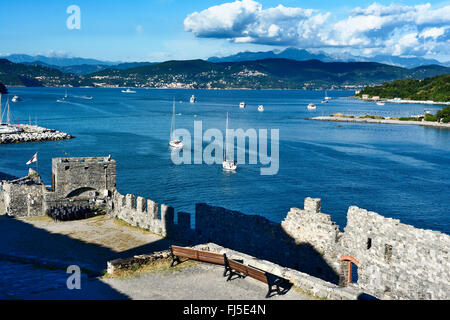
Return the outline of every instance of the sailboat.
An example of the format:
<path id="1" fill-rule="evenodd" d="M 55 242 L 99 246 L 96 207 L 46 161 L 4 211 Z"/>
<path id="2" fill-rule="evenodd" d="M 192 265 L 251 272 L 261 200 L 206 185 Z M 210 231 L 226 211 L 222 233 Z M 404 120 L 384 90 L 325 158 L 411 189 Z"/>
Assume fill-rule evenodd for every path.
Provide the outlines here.
<path id="1" fill-rule="evenodd" d="M 175 109 L 175 98 L 173 101 L 173 110 L 171 126 L 170 140 L 169 143 L 170 147 L 174 149 L 179 149 L 183 148 L 183 142 L 177 139 L 174 139 L 173 133 L 175 129 L 175 116 L 176 118 Z"/>
<path id="2" fill-rule="evenodd" d="M 227 111 L 226 130 L 225 140 L 224 151 L 224 160 L 222 166 L 223 166 L 223 170 L 228 171 L 234 171 L 237 169 L 237 165 L 235 161 L 230 159 L 229 160 L 229 156 L 227 153 L 227 149 L 228 141 L 227 137 L 228 131 L 228 113 Z"/>
<path id="3" fill-rule="evenodd" d="M 325 96 L 324 100 L 331 100 L 332 98 L 328 96 L 327 91 L 326 89 Z"/>
<path id="4" fill-rule="evenodd" d="M 195 103 L 196 102 L 196 98 L 195 95 L 192 95 L 190 99 L 190 103 Z"/>

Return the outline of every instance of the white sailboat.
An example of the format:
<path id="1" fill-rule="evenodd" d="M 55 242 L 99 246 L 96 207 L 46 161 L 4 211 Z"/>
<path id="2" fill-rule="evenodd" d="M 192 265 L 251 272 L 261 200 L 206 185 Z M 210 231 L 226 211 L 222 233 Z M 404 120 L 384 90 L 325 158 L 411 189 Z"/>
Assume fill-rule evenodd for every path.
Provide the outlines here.
<path id="1" fill-rule="evenodd" d="M 227 137 L 228 127 L 228 113 L 227 111 L 226 130 L 225 140 L 224 151 L 224 160 L 222 166 L 224 171 L 235 171 L 237 168 L 237 163 L 233 160 L 230 159 L 228 154 L 227 153 L 227 149 L 228 141 Z"/>
<path id="2" fill-rule="evenodd" d="M 176 118 L 175 109 L 175 98 L 173 101 L 173 111 L 171 124 L 171 128 L 169 146 L 173 149 L 180 149 L 184 147 L 183 142 L 177 139 L 174 139 L 173 133 L 175 129 L 175 116 Z"/>
<path id="3" fill-rule="evenodd" d="M 328 96 L 327 91 L 326 89 L 325 96 L 324 100 L 331 100 L 332 98 Z"/>

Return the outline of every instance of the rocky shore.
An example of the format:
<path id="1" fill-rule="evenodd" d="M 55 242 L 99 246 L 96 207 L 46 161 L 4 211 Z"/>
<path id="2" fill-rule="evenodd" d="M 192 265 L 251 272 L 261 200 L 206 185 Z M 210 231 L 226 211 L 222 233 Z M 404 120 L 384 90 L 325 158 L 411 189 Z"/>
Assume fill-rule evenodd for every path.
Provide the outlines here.
<path id="1" fill-rule="evenodd" d="M 450 123 L 443 123 L 423 121 L 405 121 L 397 120 L 381 119 L 359 118 L 340 117 L 326 116 L 320 116 L 316 117 L 307 119 L 307 120 L 330 121 L 342 122 L 365 123 L 391 124 L 404 125 L 418 125 L 428 127 L 445 128 L 450 129 Z"/>
<path id="2" fill-rule="evenodd" d="M 8 128 L 12 129 L 10 133 L 0 133 L 0 144 L 11 144 L 15 143 L 36 142 L 53 141 L 70 139 L 75 138 L 69 134 L 52 129 L 37 126 L 27 125 L 9 125 Z M 4 127 L 6 125 L 1 125 Z"/>

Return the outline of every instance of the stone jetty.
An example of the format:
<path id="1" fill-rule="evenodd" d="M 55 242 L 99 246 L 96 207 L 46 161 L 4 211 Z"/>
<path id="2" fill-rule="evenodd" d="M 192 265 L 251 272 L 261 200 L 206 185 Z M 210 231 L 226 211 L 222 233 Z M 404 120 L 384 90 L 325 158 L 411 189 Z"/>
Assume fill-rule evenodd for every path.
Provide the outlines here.
<path id="1" fill-rule="evenodd" d="M 345 122 L 360 123 L 364 123 L 385 124 L 408 125 L 418 125 L 426 127 L 445 128 L 450 129 L 450 123 L 443 123 L 423 121 L 404 121 L 400 120 L 382 119 L 360 118 L 341 117 L 327 116 L 318 116 L 320 117 L 309 118 L 306 120 L 327 121 Z"/>
<path id="2" fill-rule="evenodd" d="M 11 144 L 15 143 L 36 142 L 63 140 L 75 138 L 69 134 L 52 129 L 37 126 L 29 125 L 1 125 L 0 130 L 0 144 Z"/>

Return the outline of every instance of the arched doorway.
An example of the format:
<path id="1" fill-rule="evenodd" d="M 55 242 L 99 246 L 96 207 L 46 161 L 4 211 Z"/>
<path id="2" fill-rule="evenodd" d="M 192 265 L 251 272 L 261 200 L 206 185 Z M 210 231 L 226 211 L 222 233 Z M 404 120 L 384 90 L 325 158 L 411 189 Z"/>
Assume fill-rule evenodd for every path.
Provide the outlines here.
<path id="1" fill-rule="evenodd" d="M 349 256 L 342 256 L 340 260 L 341 262 L 341 267 L 343 279 L 343 285 L 347 285 L 350 283 L 357 283 L 358 281 L 358 273 L 359 261 L 354 258 L 355 257 Z"/>
<path id="2" fill-rule="evenodd" d="M 70 192 L 66 197 L 67 198 L 80 197 L 85 196 L 89 193 L 87 192 L 96 191 L 95 189 L 88 187 L 82 187 L 84 188 L 79 188 Z"/>

